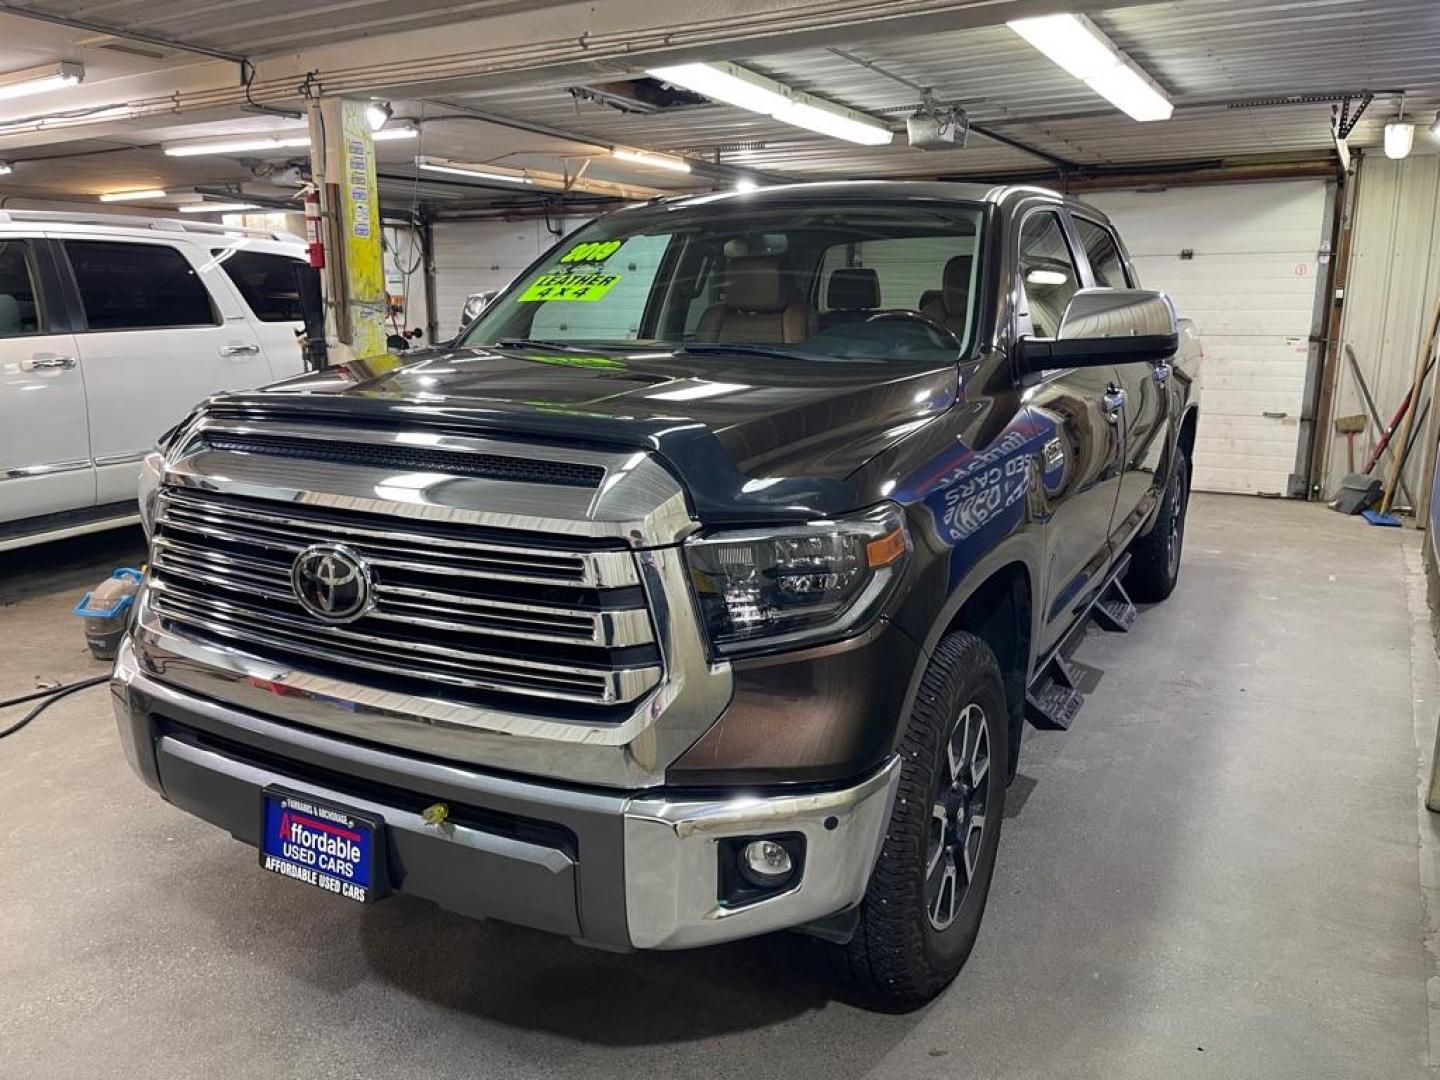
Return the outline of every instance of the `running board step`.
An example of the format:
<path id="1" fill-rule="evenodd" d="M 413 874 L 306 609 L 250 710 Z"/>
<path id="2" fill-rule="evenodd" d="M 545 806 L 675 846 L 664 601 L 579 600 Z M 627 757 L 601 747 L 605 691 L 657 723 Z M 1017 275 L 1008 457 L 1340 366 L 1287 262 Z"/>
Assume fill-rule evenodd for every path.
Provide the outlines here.
<path id="1" fill-rule="evenodd" d="M 1069 729 L 1084 703 L 1084 696 L 1074 688 L 1052 684 L 1041 691 L 1028 693 L 1026 699 L 1026 717 L 1036 729 L 1064 731 Z"/>
<path id="2" fill-rule="evenodd" d="M 1084 702 L 1084 698 L 1078 687 L 1078 682 L 1061 655 L 1057 652 L 1048 663 L 1042 677 L 1026 695 L 1025 714 L 1032 726 L 1044 730 L 1068 730 Z"/>
<path id="3" fill-rule="evenodd" d="M 1112 632 L 1127 632 L 1136 621 L 1137 609 L 1125 590 L 1120 579 L 1128 568 L 1129 558 L 1128 553 L 1122 563 L 1113 574 L 1092 610 L 1092 615 L 1099 627 Z"/>

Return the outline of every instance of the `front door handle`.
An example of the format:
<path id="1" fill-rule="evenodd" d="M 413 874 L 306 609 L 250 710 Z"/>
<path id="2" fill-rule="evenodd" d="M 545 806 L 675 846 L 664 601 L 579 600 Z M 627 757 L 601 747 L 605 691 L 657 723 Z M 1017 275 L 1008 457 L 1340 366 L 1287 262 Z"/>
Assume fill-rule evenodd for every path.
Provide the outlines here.
<path id="1" fill-rule="evenodd" d="M 1126 401 L 1126 393 L 1124 389 L 1112 385 L 1108 387 L 1102 396 L 1102 408 L 1109 422 L 1114 423 L 1118 420 L 1118 416 Z"/>
<path id="2" fill-rule="evenodd" d="M 236 344 L 224 346 L 219 351 L 221 357 L 230 357 L 256 355 L 260 352 L 260 346 L 253 344 Z"/>
<path id="3" fill-rule="evenodd" d="M 36 353 L 28 360 L 22 362 L 21 367 L 25 370 L 40 370 L 67 369 L 75 367 L 77 362 L 75 356 L 44 353 Z"/>

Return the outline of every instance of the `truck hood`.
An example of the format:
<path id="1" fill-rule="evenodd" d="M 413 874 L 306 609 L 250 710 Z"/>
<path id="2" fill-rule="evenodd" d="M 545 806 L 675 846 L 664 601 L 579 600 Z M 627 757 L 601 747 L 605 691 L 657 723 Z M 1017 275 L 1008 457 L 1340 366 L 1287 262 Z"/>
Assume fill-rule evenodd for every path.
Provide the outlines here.
<path id="1" fill-rule="evenodd" d="M 226 396 L 227 403 L 293 415 L 294 396 L 305 396 L 305 414 L 335 420 L 398 413 L 411 420 L 464 426 L 480 433 L 592 445 L 643 448 L 660 455 L 686 484 L 697 507 L 709 518 L 753 517 L 761 510 L 795 513 L 834 513 L 855 508 L 856 494 L 846 479 L 869 459 L 954 405 L 959 384 L 957 369 L 867 360 L 807 360 L 736 352 L 676 353 L 661 350 L 567 351 L 507 347 L 428 351 L 389 371 L 373 372 L 358 363 L 292 379 L 256 393 Z"/>

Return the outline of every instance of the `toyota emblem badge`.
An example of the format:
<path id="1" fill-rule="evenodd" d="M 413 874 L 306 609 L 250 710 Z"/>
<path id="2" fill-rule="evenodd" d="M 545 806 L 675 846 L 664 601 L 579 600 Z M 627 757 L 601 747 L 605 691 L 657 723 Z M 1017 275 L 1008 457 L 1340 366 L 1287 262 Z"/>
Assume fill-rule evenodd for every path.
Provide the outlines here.
<path id="1" fill-rule="evenodd" d="M 372 603 L 373 589 L 369 568 L 355 552 L 340 544 L 316 544 L 307 548 L 296 557 L 291 570 L 292 587 L 299 602 L 307 612 L 326 623 L 347 623 L 360 617 L 368 611 Z"/>

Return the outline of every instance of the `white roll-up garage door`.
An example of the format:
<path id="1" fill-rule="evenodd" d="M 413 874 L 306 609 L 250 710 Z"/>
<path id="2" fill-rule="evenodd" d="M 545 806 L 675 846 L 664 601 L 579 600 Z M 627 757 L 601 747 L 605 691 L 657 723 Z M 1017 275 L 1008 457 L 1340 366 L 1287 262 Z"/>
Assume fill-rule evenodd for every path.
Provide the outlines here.
<path id="1" fill-rule="evenodd" d="M 1193 484 L 1203 490 L 1260 494 L 1288 494 L 1296 463 L 1304 389 L 1311 354 L 1310 338 L 1317 314 L 1317 290 L 1323 288 L 1327 185 L 1322 179 L 1193 187 L 1154 191 L 1095 192 L 1080 196 L 1109 215 L 1124 238 L 1145 287 L 1164 290 L 1173 297 L 1181 315 L 1195 320 L 1204 344 L 1203 390 Z"/>
<path id="2" fill-rule="evenodd" d="M 589 219 L 576 217 L 559 220 L 530 219 L 514 221 L 438 221 L 434 228 L 434 246 L 438 334 L 443 338 L 457 330 L 464 301 L 471 293 L 501 288 L 559 239 L 550 227 L 558 228 L 563 236 Z"/>

